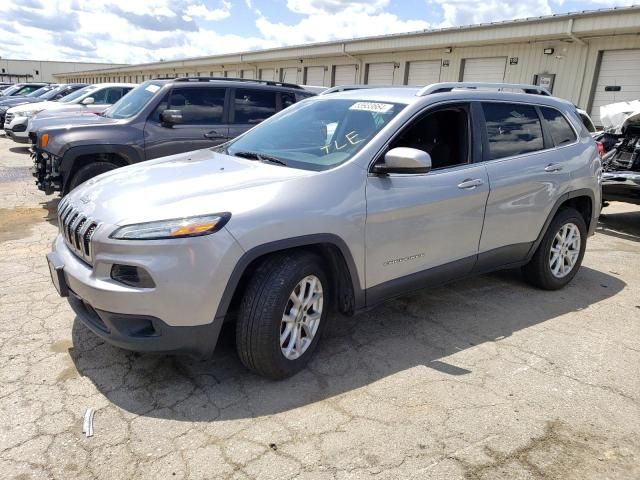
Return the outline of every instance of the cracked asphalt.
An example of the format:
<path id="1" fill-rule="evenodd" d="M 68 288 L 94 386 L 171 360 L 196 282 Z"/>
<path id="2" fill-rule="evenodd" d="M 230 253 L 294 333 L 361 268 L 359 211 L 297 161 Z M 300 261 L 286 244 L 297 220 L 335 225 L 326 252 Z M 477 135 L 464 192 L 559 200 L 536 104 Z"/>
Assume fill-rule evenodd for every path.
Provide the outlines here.
<path id="1" fill-rule="evenodd" d="M 354 318 L 334 318 L 310 368 L 287 381 L 271 382 L 246 372 L 234 352 L 232 333 L 227 331 L 213 358 L 205 361 L 129 353 L 103 343 L 78 322 L 66 302 L 56 296 L 44 258 L 56 233 L 54 214 L 57 198 L 45 196 L 34 187 L 27 150 L 0 136 L 0 470 L 2 478 L 161 479 L 273 478 L 278 479 L 640 479 L 640 208 L 618 203 L 606 208 L 596 235 L 590 239 L 583 268 L 569 287 L 556 293 L 530 289 L 515 271 L 488 275 L 400 298 Z M 96 408 L 93 437 L 87 439 L 81 432 L 83 414 L 88 407 Z"/>

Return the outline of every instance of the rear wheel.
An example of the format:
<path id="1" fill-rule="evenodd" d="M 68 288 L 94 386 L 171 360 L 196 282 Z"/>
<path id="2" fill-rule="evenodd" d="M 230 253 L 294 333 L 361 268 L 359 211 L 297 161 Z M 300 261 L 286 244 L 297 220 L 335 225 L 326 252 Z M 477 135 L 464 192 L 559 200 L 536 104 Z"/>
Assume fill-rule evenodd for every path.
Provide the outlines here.
<path id="1" fill-rule="evenodd" d="M 329 287 L 327 278 L 320 259 L 315 255 L 308 253 L 278 254 L 266 260 L 257 270 L 249 283 L 242 299 L 236 329 L 237 351 L 242 362 L 250 369 L 260 374 L 273 379 L 282 379 L 297 373 L 307 364 L 316 348 L 325 325 L 329 304 Z"/>
<path id="2" fill-rule="evenodd" d="M 587 232 L 586 224 L 581 214 L 573 208 L 563 208 L 555 216 L 530 262 L 522 268 L 525 278 L 532 284 L 540 288 L 548 290 L 554 290 L 562 288 L 572 280 L 581 266 L 586 246 Z"/>
<path id="3" fill-rule="evenodd" d="M 81 184 L 94 177 L 101 174 L 112 170 L 118 168 L 118 166 L 110 162 L 93 162 L 82 167 L 75 172 L 70 181 L 68 190 L 69 192 Z"/>

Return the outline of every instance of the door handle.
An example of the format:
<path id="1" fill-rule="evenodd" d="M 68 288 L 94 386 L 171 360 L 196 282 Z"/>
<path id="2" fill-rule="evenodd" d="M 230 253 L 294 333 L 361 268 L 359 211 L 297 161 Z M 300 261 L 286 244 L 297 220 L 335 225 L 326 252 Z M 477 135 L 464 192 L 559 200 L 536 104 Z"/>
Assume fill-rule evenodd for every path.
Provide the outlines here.
<path id="1" fill-rule="evenodd" d="M 561 165 L 552 163 L 547 166 L 544 169 L 545 172 L 557 172 L 562 170 L 563 168 Z"/>
<path id="2" fill-rule="evenodd" d="M 481 179 L 465 179 L 462 183 L 458 184 L 458 188 L 461 189 L 468 189 L 470 190 L 480 186 L 484 183 Z"/>
<path id="3" fill-rule="evenodd" d="M 224 135 L 219 134 L 214 130 L 204 134 L 204 138 L 205 137 L 209 139 L 214 139 L 225 138 Z"/>

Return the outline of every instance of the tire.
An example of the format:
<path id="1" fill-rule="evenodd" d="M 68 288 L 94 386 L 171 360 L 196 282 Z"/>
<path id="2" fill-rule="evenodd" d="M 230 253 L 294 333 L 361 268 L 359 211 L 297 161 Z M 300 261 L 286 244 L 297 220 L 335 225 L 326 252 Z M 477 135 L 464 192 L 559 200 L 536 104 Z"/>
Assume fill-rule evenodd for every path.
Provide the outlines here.
<path id="1" fill-rule="evenodd" d="M 82 167 L 76 171 L 69 182 L 68 191 L 69 192 L 88 180 L 96 176 L 114 169 L 118 168 L 118 166 L 109 162 L 93 162 Z"/>
<path id="2" fill-rule="evenodd" d="M 247 286 L 241 301 L 236 328 L 236 347 L 241 361 L 249 369 L 263 376 L 273 379 L 283 379 L 293 375 L 305 367 L 316 349 L 327 321 L 327 317 L 331 302 L 331 289 L 320 258 L 313 253 L 290 253 L 276 254 L 266 259 L 255 272 Z M 316 292 L 315 299 L 320 299 L 304 308 L 305 302 L 301 303 L 302 308 L 298 309 L 291 299 L 292 295 L 300 295 L 299 285 L 304 282 L 306 292 L 311 291 L 312 285 L 320 284 L 320 295 Z M 292 341 L 295 328 L 299 332 L 300 344 Z M 281 335 L 288 328 L 292 329 L 281 345 Z M 284 324 L 284 317 L 287 312 L 287 318 L 295 320 Z M 315 327 L 313 336 L 307 335 Z M 317 283 L 312 283 L 312 277 L 316 279 Z M 309 322 L 302 325 L 302 321 Z M 287 347 L 291 347 L 286 354 Z"/>
<path id="3" fill-rule="evenodd" d="M 587 227 L 584 219 L 578 211 L 572 208 L 561 208 L 550 224 L 541 242 L 531 260 L 522 269 L 526 280 L 531 284 L 539 288 L 547 290 L 557 290 L 568 284 L 576 274 L 580 267 L 583 259 L 587 240 Z M 579 248 L 573 243 L 571 248 L 564 250 L 558 246 L 558 242 L 562 245 L 560 238 L 556 238 L 557 234 L 562 237 L 563 232 L 567 232 L 569 239 L 576 229 L 579 233 Z M 554 263 L 552 256 L 551 249 L 568 252 L 566 256 L 560 256 L 558 262 Z M 571 255 L 577 253 L 573 266 L 569 259 Z"/>

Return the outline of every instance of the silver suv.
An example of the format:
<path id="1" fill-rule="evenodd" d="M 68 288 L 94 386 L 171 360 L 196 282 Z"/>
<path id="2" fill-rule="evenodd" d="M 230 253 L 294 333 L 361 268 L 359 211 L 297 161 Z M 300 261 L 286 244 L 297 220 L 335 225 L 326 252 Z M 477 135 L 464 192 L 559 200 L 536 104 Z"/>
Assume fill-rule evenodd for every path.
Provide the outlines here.
<path id="1" fill-rule="evenodd" d="M 532 86 L 492 84 L 493 90 L 473 89 L 487 84 L 435 84 L 422 89 L 392 88 L 357 90 L 315 97 L 295 104 L 224 145 L 133 165 L 100 175 L 71 192 L 58 206 L 60 233 L 48 258 L 54 284 L 86 326 L 109 343 L 132 350 L 210 354 L 224 321 L 235 322 L 238 356 L 247 367 L 270 378 L 284 378 L 300 370 L 314 353 L 331 311 L 353 314 L 389 298 L 468 276 L 505 268 L 522 267 L 525 278 L 540 289 L 561 289 L 575 276 L 581 264 L 588 236 L 594 232 L 601 205 L 601 165 L 597 147 L 572 105 Z M 525 93 L 499 91 L 495 88 L 523 89 Z"/>

